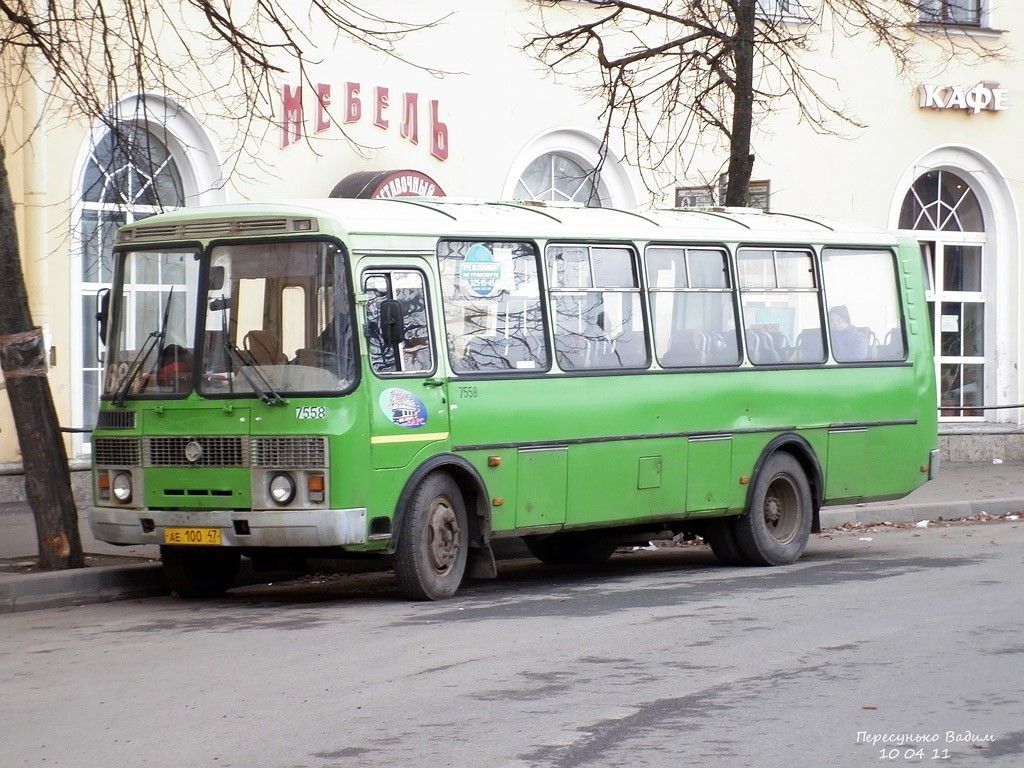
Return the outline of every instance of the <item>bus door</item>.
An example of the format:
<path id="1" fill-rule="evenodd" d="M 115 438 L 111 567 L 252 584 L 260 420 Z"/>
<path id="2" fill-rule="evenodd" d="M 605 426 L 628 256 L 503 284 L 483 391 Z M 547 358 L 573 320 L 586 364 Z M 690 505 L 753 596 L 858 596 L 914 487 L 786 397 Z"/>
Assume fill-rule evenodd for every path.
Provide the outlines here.
<path id="1" fill-rule="evenodd" d="M 426 275 L 413 267 L 375 268 L 364 269 L 361 276 L 361 288 L 366 297 L 364 304 L 364 340 L 370 369 L 365 379 L 370 399 L 370 415 L 372 465 L 376 469 L 396 468 L 408 465 L 426 444 L 447 439 L 449 432 L 446 383 L 444 376 L 438 376 L 435 337 L 431 327 Z"/>

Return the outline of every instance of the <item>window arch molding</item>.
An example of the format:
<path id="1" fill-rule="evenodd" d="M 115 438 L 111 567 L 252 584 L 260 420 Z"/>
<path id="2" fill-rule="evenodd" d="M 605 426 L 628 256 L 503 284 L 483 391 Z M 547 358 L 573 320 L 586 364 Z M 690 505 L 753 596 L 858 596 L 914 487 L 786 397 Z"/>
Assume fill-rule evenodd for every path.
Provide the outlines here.
<path id="1" fill-rule="evenodd" d="M 1021 390 L 1019 379 L 1015 372 L 1020 361 L 1019 351 L 1021 314 L 1018 308 L 1017 286 L 1020 279 L 1019 261 L 1021 244 L 1019 234 L 1020 222 L 1012 190 L 995 162 L 985 154 L 971 147 L 950 144 L 938 146 L 922 154 L 907 166 L 894 188 L 888 216 L 890 229 L 898 230 L 903 200 L 918 178 L 931 171 L 945 171 L 956 175 L 968 183 L 974 193 L 984 221 L 984 233 L 964 233 L 968 237 L 982 237 L 986 268 L 984 282 L 987 304 L 985 330 L 985 360 L 990 372 L 986 381 L 984 405 L 1002 405 L 1020 402 Z M 983 415 L 985 421 L 1015 422 L 1021 420 L 1014 409 L 985 411 Z M 899 230 L 922 241 L 927 240 L 928 230 Z"/>
<path id="2" fill-rule="evenodd" d="M 601 141 L 584 130 L 567 127 L 557 127 L 544 132 L 531 139 L 516 156 L 510 165 L 502 190 L 502 199 L 514 199 L 517 185 L 526 169 L 537 159 L 547 154 L 558 154 L 567 158 L 586 169 L 594 169 L 600 161 Z M 625 167 L 613 153 L 609 152 L 601 169 L 598 191 L 602 207 L 635 208 L 637 200 L 633 185 Z"/>
<path id="3" fill-rule="evenodd" d="M 109 124 L 112 120 L 152 130 L 168 148 L 181 176 L 186 206 L 216 204 L 226 201 L 219 154 L 207 133 L 196 118 L 177 102 L 163 96 L 151 94 L 138 94 L 121 100 L 109 110 L 107 119 L 95 121 L 86 140 L 80 150 L 74 173 L 71 179 L 73 199 L 81 201 L 81 183 L 90 160 L 91 152 L 109 131 Z"/>

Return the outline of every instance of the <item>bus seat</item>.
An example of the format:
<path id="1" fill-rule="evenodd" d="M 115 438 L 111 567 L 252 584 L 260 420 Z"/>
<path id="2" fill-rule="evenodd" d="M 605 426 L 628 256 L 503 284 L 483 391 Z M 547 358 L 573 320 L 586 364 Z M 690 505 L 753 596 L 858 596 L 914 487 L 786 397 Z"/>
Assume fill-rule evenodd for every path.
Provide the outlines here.
<path id="1" fill-rule="evenodd" d="M 856 329 L 864 336 L 867 341 L 868 347 L 868 359 L 878 359 L 881 345 L 877 336 L 870 327 L 862 326 L 857 326 Z"/>
<path id="2" fill-rule="evenodd" d="M 895 327 L 886 334 L 885 343 L 878 348 L 878 359 L 887 360 L 902 360 L 906 355 L 902 332 L 899 327 Z"/>
<path id="3" fill-rule="evenodd" d="M 709 333 L 707 361 L 709 365 L 735 365 L 738 361 L 738 352 L 735 331 Z"/>
<path id="4" fill-rule="evenodd" d="M 796 344 L 796 360 L 799 362 L 823 362 L 825 358 L 821 328 L 808 328 L 803 330 L 797 335 Z"/>
<path id="5" fill-rule="evenodd" d="M 670 338 L 668 347 L 660 362 L 664 367 L 697 366 L 705 364 L 708 346 L 708 340 L 705 334 L 693 329 L 683 329 L 674 332 Z"/>
<path id="6" fill-rule="evenodd" d="M 746 328 L 746 343 L 748 355 L 751 362 L 755 364 L 764 364 L 772 361 L 771 346 L 770 338 L 761 331 L 751 328 Z"/>
<path id="7" fill-rule="evenodd" d="M 258 365 L 275 365 L 287 363 L 287 359 L 281 349 L 281 343 L 273 332 L 263 329 L 255 329 L 249 331 L 245 336 L 243 342 L 244 348 Z"/>
<path id="8" fill-rule="evenodd" d="M 769 364 L 781 361 L 780 351 L 776 347 L 776 341 L 772 334 L 761 329 L 748 328 L 746 333 L 748 353 L 752 364 Z"/>
<path id="9" fill-rule="evenodd" d="M 778 331 L 767 332 L 771 340 L 776 361 L 781 361 L 787 359 L 792 352 L 787 337 L 782 333 Z"/>

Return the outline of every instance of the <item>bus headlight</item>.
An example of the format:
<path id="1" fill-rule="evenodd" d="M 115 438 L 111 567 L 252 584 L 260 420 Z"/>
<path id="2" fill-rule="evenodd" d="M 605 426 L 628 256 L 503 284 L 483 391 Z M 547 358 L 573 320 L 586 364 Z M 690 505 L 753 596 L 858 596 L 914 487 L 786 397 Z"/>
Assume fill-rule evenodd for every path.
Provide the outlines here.
<path id="1" fill-rule="evenodd" d="M 131 500 L 133 491 L 131 474 L 122 472 L 114 475 L 111 485 L 111 491 L 115 499 L 122 503 L 126 503 Z"/>
<path id="2" fill-rule="evenodd" d="M 296 489 L 295 482 L 291 476 L 287 474 L 281 473 L 273 476 L 270 481 L 269 486 L 269 493 L 274 502 L 282 506 L 286 505 L 291 503 L 295 497 Z"/>

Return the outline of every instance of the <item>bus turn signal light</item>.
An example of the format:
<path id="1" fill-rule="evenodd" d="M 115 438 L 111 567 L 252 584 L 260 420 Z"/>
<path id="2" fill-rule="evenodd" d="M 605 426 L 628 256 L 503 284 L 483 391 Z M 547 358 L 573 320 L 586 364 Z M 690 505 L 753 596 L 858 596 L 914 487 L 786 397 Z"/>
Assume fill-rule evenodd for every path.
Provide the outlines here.
<path id="1" fill-rule="evenodd" d="M 323 475 L 316 474 L 307 476 L 307 493 L 309 501 L 314 502 L 323 502 L 325 498 L 325 479 Z"/>

